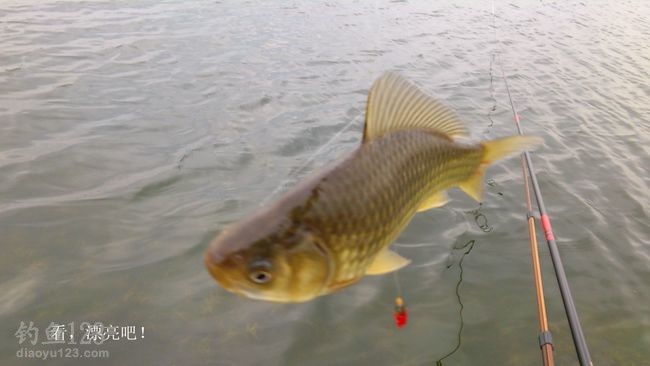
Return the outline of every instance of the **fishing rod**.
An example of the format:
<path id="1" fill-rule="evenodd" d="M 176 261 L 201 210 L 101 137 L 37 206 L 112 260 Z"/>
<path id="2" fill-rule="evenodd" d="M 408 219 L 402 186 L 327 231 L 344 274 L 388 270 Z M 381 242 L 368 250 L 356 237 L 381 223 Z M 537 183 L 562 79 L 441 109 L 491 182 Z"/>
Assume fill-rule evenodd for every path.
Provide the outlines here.
<path id="1" fill-rule="evenodd" d="M 543 285 L 539 255 L 535 222 L 535 218 L 533 214 L 528 175 L 526 163 L 524 155 L 522 153 L 521 160 L 522 173 L 524 180 L 524 190 L 527 208 L 527 216 L 528 230 L 530 242 L 531 259 L 533 270 L 533 275 L 536 292 L 537 305 L 539 325 L 539 342 L 544 366 L 554 366 L 554 361 L 552 335 L 548 327 L 548 322 L 545 302 Z M 494 35 L 494 42 L 498 43 L 494 0 L 492 2 L 492 16 Z M 491 58 L 490 67 L 491 84 L 492 82 L 492 66 L 496 61 L 496 53 L 493 53 Z M 502 75 L 506 76 L 501 65 Z M 514 112 L 514 104 L 511 105 Z"/>
<path id="2" fill-rule="evenodd" d="M 552 228 L 551 221 L 546 209 L 530 155 L 526 150 L 522 155 L 522 166 L 526 185 L 529 231 L 531 231 L 531 248 L 536 245 L 533 217 L 526 169 L 530 177 L 540 216 L 540 221 L 551 256 L 553 266 L 569 324 L 580 365 L 585 366 L 593 366 L 587 345 L 566 276 L 560 255 Z M 540 315 L 543 309 L 544 319 L 540 318 L 540 324 L 544 330 L 540 334 L 540 346 L 542 346 L 545 363 L 548 358 L 552 361 L 552 341 L 546 324 L 544 303 L 540 277 L 538 291 L 538 304 L 540 308 Z M 516 110 L 511 94 L 506 74 L 503 70 L 503 65 L 500 61 L 500 66 L 518 134 L 523 135 L 519 115 Z M 539 263 L 537 258 L 537 267 L 535 275 L 537 284 L 537 278 L 539 270 Z M 537 251 L 535 247 L 533 257 L 537 257 Z"/>
<path id="3" fill-rule="evenodd" d="M 540 332 L 539 337 L 539 342 L 542 353 L 543 364 L 546 366 L 554 366 L 552 335 L 548 327 L 548 323 L 545 303 L 542 277 L 539 256 L 535 220 L 532 209 L 532 203 L 529 184 L 527 168 L 523 153 L 521 159 L 521 165 L 524 182 L 524 189 L 527 206 L 527 218 L 532 260 L 534 280 L 535 284 L 537 301 L 539 325 Z"/>

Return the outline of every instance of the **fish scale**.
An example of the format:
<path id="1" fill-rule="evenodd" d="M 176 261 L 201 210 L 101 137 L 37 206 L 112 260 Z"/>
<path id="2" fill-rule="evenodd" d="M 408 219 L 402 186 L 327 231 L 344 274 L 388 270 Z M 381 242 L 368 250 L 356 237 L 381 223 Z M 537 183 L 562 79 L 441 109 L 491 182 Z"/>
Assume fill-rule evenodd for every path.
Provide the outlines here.
<path id="1" fill-rule="evenodd" d="M 480 165 L 481 145 L 469 146 L 454 144 L 449 139 L 423 131 L 402 131 L 393 133 L 362 146 L 310 189 L 319 192 L 317 201 L 309 197 L 313 204 L 302 218 L 310 226 L 318 228 L 324 243 L 335 257 L 337 264 L 349 259 L 343 254 L 353 250 L 355 259 L 371 257 L 388 245 L 402 230 L 416 212 L 423 200 L 432 192 L 448 190 L 456 182 L 468 179 Z M 347 271 L 337 271 L 334 279 L 338 281 L 346 280 Z M 369 263 L 353 260 L 353 265 L 360 267 Z M 353 268 L 359 272 L 366 268 Z M 383 169 L 377 170 L 379 164 Z"/>

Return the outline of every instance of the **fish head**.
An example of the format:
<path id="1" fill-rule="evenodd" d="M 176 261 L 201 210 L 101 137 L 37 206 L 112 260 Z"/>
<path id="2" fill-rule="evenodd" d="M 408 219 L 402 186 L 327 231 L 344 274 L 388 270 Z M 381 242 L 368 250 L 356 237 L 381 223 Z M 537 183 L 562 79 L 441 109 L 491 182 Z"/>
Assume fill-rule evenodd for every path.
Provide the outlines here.
<path id="1" fill-rule="evenodd" d="M 205 264 L 212 277 L 227 290 L 255 299 L 277 302 L 304 302 L 325 293 L 331 271 L 328 255 L 314 233 L 299 223 L 279 220 L 247 220 L 227 229 L 213 241 L 205 255 Z"/>

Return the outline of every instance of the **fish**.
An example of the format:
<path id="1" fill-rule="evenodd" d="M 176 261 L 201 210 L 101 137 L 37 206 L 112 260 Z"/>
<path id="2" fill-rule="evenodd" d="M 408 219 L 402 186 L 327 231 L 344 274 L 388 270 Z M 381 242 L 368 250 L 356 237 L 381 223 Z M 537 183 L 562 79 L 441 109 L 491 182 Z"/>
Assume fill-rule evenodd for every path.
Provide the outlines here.
<path id="1" fill-rule="evenodd" d="M 390 71 L 375 80 L 368 94 L 363 135 L 360 145 L 346 156 L 312 175 L 289 190 L 275 201 L 227 227 L 209 244 L 204 257 L 204 263 L 212 277 L 225 289 L 252 299 L 285 303 L 305 302 L 352 285 L 367 275 L 379 275 L 395 271 L 411 262 L 388 248 L 417 213 L 442 206 L 449 201 L 446 191 L 456 186 L 477 201 L 481 202 L 484 177 L 487 166 L 499 160 L 542 145 L 542 139 L 535 136 L 511 136 L 493 140 L 470 142 L 468 131 L 454 112 L 398 73 Z"/>

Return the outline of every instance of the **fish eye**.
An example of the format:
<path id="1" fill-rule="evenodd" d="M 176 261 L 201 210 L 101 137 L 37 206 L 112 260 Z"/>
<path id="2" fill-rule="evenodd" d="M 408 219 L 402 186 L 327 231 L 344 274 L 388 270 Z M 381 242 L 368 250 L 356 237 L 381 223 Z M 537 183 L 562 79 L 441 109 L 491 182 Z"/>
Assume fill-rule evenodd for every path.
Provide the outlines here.
<path id="1" fill-rule="evenodd" d="M 259 284 L 264 284 L 269 282 L 273 278 L 270 272 L 271 268 L 271 263 L 267 260 L 254 260 L 250 265 L 250 270 L 249 279 L 253 282 Z"/>
<path id="2" fill-rule="evenodd" d="M 249 276 L 249 278 L 254 282 L 258 284 L 264 284 L 270 281 L 271 277 L 270 273 L 269 273 L 265 271 L 259 270 L 252 272 Z"/>

